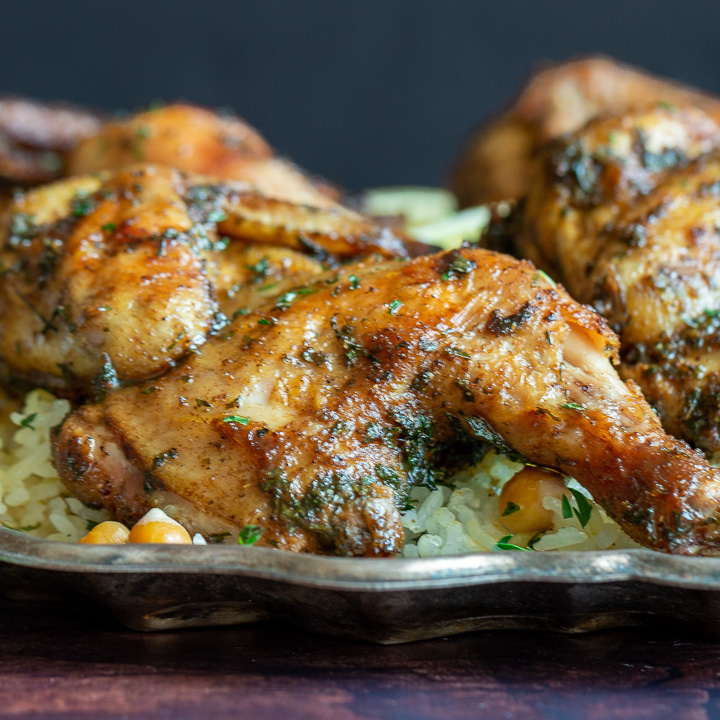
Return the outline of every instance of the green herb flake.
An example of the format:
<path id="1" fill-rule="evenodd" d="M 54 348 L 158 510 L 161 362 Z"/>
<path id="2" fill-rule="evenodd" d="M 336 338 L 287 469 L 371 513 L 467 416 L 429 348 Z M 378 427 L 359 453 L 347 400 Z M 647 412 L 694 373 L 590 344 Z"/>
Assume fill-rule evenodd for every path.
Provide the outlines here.
<path id="1" fill-rule="evenodd" d="M 235 415 L 230 415 L 223 418 L 223 423 L 237 423 L 243 425 L 247 425 L 249 422 L 249 418 Z"/>
<path id="2" fill-rule="evenodd" d="M 451 346 L 444 349 L 447 354 L 459 357 L 470 360 L 471 356 L 467 353 L 460 349 L 454 346 Z"/>
<path id="3" fill-rule="evenodd" d="M 350 288 L 352 290 L 358 289 L 360 286 L 360 279 L 355 275 L 353 274 L 349 276 Z"/>
<path id="4" fill-rule="evenodd" d="M 215 209 L 210 212 L 207 217 L 207 222 L 212 223 L 216 223 L 221 222 L 227 219 L 227 215 L 224 211 L 219 209 Z"/>
<path id="5" fill-rule="evenodd" d="M 31 413 L 23 418 L 20 423 L 21 427 L 28 428 L 34 431 L 36 429 L 33 424 L 36 418 L 38 413 Z"/>
<path id="6" fill-rule="evenodd" d="M 271 325 L 271 322 L 265 318 L 262 318 L 258 320 L 258 324 L 262 325 L 267 326 Z"/>
<path id="7" fill-rule="evenodd" d="M 532 551 L 528 548 L 524 548 L 509 542 L 512 538 L 512 535 L 507 535 L 500 539 L 491 549 L 493 552 L 498 551 Z"/>
<path id="8" fill-rule="evenodd" d="M 562 515 L 563 519 L 568 519 L 572 518 L 573 514 L 571 505 L 567 496 L 563 494 L 562 499 Z"/>
<path id="9" fill-rule="evenodd" d="M 577 490 L 572 488 L 570 490 L 578 506 L 577 510 L 573 509 L 574 512 L 583 529 L 586 526 L 590 518 L 592 511 L 592 506 L 584 494 Z"/>
<path id="10" fill-rule="evenodd" d="M 116 231 L 117 227 L 115 223 L 108 223 L 101 225 L 101 229 L 106 232 L 112 233 Z"/>
<path id="11" fill-rule="evenodd" d="M 250 313 L 250 310 L 245 308 L 239 308 L 234 312 L 232 316 L 232 320 L 234 320 L 238 318 L 239 317 L 246 315 Z"/>
<path id="12" fill-rule="evenodd" d="M 156 386 L 150 386 L 146 388 L 144 388 L 141 392 L 141 394 L 146 395 L 148 395 L 152 393 L 158 389 L 158 387 Z"/>
<path id="13" fill-rule="evenodd" d="M 520 506 L 513 502 L 508 502 L 503 512 L 501 513 L 501 517 L 508 516 L 517 512 L 521 510 Z"/>
<path id="14" fill-rule="evenodd" d="M 252 545 L 258 541 L 264 532 L 264 529 L 258 525 L 248 524 L 242 528 L 239 534 L 238 543 L 243 546 Z"/>
<path id="15" fill-rule="evenodd" d="M 584 405 L 572 402 L 561 404 L 561 408 L 574 410 L 580 412 L 584 411 L 586 409 Z"/>
<path id="16" fill-rule="evenodd" d="M 93 199 L 85 192 L 78 192 L 71 202 L 71 212 L 74 217 L 83 217 L 89 214 L 94 210 L 95 206 Z"/>
<path id="17" fill-rule="evenodd" d="M 207 408 L 211 408 L 214 406 L 213 405 L 205 400 L 200 398 L 196 398 L 195 403 L 197 407 Z"/>
<path id="18" fill-rule="evenodd" d="M 388 311 L 391 316 L 395 316 L 398 310 L 402 307 L 403 303 L 396 299 L 390 303 L 389 307 L 389 311 Z"/>

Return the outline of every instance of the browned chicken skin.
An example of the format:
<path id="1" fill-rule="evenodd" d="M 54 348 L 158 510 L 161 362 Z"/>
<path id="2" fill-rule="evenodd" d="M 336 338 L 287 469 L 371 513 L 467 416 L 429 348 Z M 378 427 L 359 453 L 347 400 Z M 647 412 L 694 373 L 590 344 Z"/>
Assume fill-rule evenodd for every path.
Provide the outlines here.
<path id="1" fill-rule="evenodd" d="M 710 452 L 720 451 L 720 361 L 717 317 L 720 311 L 720 157 L 714 149 L 720 146 L 720 127 L 700 110 L 656 106 L 651 109 L 593 122 L 581 131 L 549 145 L 535 177 L 524 214 L 524 224 L 516 242 L 520 254 L 533 259 L 563 282 L 576 299 L 593 305 L 621 336 L 623 364 L 620 369 L 622 376 L 634 379 L 660 414 L 667 430 Z"/>
<path id="2" fill-rule="evenodd" d="M 315 207 L 267 198 L 250 185 L 186 174 L 166 167 L 142 165 L 104 177 L 78 177 L 40 188 L 18 197 L 7 212 L 0 233 L 0 266 L 3 270 L 0 297 L 3 332 L 0 338 L 0 358 L 11 375 L 66 393 L 87 393 L 94 380 L 135 382 L 162 373 L 204 342 L 207 335 L 225 323 L 220 310 L 231 312 L 258 302 L 247 295 L 287 276 L 321 270 L 320 258 L 329 262 L 377 253 L 385 257 L 405 256 L 418 248 L 381 226 L 338 205 Z M 251 250 L 247 244 L 264 245 L 269 251 Z"/>
<path id="3" fill-rule="evenodd" d="M 55 436 L 55 462 L 69 489 L 84 501 L 106 506 L 119 519 L 131 521 L 156 504 L 204 533 L 235 532 L 250 523 L 265 529 L 260 542 L 288 549 L 352 555 L 389 555 L 399 550 L 404 539 L 398 514 L 413 483 L 433 483 L 444 471 L 473 461 L 488 443 L 520 453 L 532 463 L 555 467 L 577 478 L 635 540 L 655 548 L 680 553 L 715 553 L 719 546 L 720 473 L 684 443 L 666 435 L 638 389 L 621 381 L 611 365 L 617 354 L 617 340 L 599 316 L 574 301 L 529 264 L 483 250 L 462 250 L 405 261 L 341 268 L 282 295 L 231 324 L 184 363 L 149 385 L 112 392 L 102 403 L 83 407 L 68 417 Z"/>
<path id="4" fill-rule="evenodd" d="M 257 131 L 240 118 L 189 105 L 174 104 L 138 113 L 128 118 L 106 123 L 97 133 L 81 142 L 68 156 L 68 173 L 78 175 L 104 171 L 117 171 L 142 162 L 170 167 L 227 180 L 236 180 L 250 183 L 268 197 L 316 206 L 332 206 L 338 194 L 326 184 L 314 182 L 287 160 L 276 157 L 274 151 Z"/>
<path id="5" fill-rule="evenodd" d="M 473 133 L 464 146 L 451 178 L 451 186 L 463 207 L 523 197 L 529 189 L 531 167 L 534 159 L 547 141 L 578 129 L 597 116 L 617 115 L 660 102 L 699 107 L 715 117 L 720 117 L 720 99 L 603 57 L 590 57 L 549 66 L 531 77 L 509 109 L 495 120 Z"/>

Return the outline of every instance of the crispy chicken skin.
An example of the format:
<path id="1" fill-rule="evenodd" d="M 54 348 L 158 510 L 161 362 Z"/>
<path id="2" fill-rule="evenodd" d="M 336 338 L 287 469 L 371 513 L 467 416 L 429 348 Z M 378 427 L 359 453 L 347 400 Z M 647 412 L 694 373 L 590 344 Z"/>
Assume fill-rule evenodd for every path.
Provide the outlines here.
<path id="1" fill-rule="evenodd" d="M 715 121 L 697 109 L 656 107 L 605 120 L 596 120 L 577 133 L 550 144 L 534 179 L 517 242 L 519 253 L 536 261 L 565 284 L 574 298 L 592 305 L 605 316 L 622 340 L 622 376 L 634 379 L 659 413 L 667 430 L 709 452 L 720 451 L 720 363 L 716 357 L 720 338 L 717 317 L 720 310 L 720 204 L 720 157 L 713 149 L 720 146 L 720 129 Z"/>
<path id="2" fill-rule="evenodd" d="M 603 57 L 590 57 L 552 65 L 532 76 L 507 111 L 472 134 L 462 150 L 451 178 L 451 186 L 463 206 L 523 197 L 528 190 L 531 164 L 537 153 L 548 140 L 579 129 L 595 116 L 617 115 L 659 102 L 697 106 L 716 117 L 720 117 L 720 100 L 708 95 Z"/>
<path id="3" fill-rule="evenodd" d="M 96 112 L 58 103 L 46 103 L 10 96 L 0 96 L 0 178 L 8 183 L 27 185 L 51 181 L 61 176 L 65 169 L 67 153 L 82 139 L 97 132 L 101 124 L 101 116 Z"/>
<path id="4" fill-rule="evenodd" d="M 204 108 L 182 104 L 174 104 L 138 113 L 128 118 L 106 123 L 97 133 L 81 142 L 68 156 L 68 173 L 79 175 L 109 170 L 116 171 L 143 162 L 170 167 L 223 179 L 251 182 L 261 193 L 273 198 L 318 206 L 331 206 L 338 194 L 326 184 L 313 181 L 288 161 L 277 156 L 262 136 L 242 119 L 229 115 L 223 115 Z"/>
<path id="5" fill-rule="evenodd" d="M 236 532 L 248 523 L 264 528 L 260 543 L 294 550 L 353 555 L 391 555 L 400 549 L 404 538 L 399 515 L 411 484 L 431 483 L 447 470 L 472 462 L 490 444 L 517 452 L 535 464 L 554 467 L 577 478 L 636 541 L 658 549 L 680 553 L 713 553 L 717 551 L 720 473 L 682 442 L 666 435 L 653 411 L 633 384 L 623 384 L 612 365 L 617 358 L 617 339 L 599 316 L 575 301 L 527 262 L 482 250 L 465 249 L 410 260 L 342 267 L 280 296 L 232 323 L 181 365 L 153 383 L 110 393 L 103 402 L 74 411 L 57 430 L 54 439 L 55 462 L 69 490 L 85 501 L 107 507 L 118 519 L 131 521 L 159 504 L 194 529 L 207 533 Z"/>
<path id="6" fill-rule="evenodd" d="M 88 393 L 95 378 L 133 382 L 162 373 L 205 341 L 206 336 L 226 322 L 220 310 L 229 314 L 258 302 L 249 295 L 288 276 L 321 270 L 320 258 L 330 262 L 376 253 L 385 257 L 405 256 L 417 247 L 364 217 L 337 205 L 319 208 L 264 197 L 252 186 L 187 174 L 165 167 L 141 165 L 108 176 L 73 178 L 20 195 L 6 212 L 0 235 L 0 266 L 3 270 L 0 297 L 3 332 L 0 338 L 0 357 L 8 374 L 65 394 Z M 267 253 L 247 247 L 251 244 L 266 246 Z"/>

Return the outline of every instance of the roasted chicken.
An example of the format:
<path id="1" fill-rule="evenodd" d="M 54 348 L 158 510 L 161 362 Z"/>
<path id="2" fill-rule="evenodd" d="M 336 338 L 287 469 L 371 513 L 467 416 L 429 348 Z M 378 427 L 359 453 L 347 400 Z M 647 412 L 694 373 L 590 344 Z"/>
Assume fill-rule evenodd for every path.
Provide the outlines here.
<path id="1" fill-rule="evenodd" d="M 665 434 L 655 414 L 632 383 L 624 384 L 616 374 L 617 339 L 600 317 L 571 298 L 530 264 L 483 250 L 465 249 L 404 261 L 348 266 L 319 276 L 235 320 L 186 361 L 156 381 L 110 393 L 103 402 L 78 408 L 57 430 L 54 442 L 56 465 L 69 489 L 84 501 L 107 507 L 116 518 L 132 522 L 153 506 L 161 506 L 192 529 L 208 534 L 237 532 L 249 523 L 264 528 L 260 543 L 293 550 L 353 555 L 391 555 L 400 549 L 404 537 L 399 515 L 412 484 L 432 484 L 447 472 L 470 463 L 492 445 L 575 476 L 635 540 L 655 548 L 680 553 L 715 553 L 719 547 L 720 473 L 684 443 Z"/>
<path id="2" fill-rule="evenodd" d="M 659 413 L 667 430 L 709 452 L 720 451 L 720 361 L 717 317 L 720 311 L 720 156 L 713 150 L 720 147 L 720 126 L 698 108 L 658 107 L 592 122 L 585 129 L 548 145 L 533 183 L 517 243 L 519 254 L 530 258 L 564 283 L 574 298 L 592 305 L 607 318 L 622 340 L 621 376 L 634 379 Z"/>
<path id="3" fill-rule="evenodd" d="M 298 273 L 319 272 L 322 264 L 376 253 L 385 257 L 405 256 L 421 247 L 338 205 L 316 207 L 267 198 L 248 184 L 211 179 L 163 167 L 143 165 L 105 176 L 82 176 L 33 190 L 17 197 L 5 215 L 0 234 L 0 316 L 3 320 L 0 355 L 6 374 L 67 394 L 88 394 L 94 382 L 104 387 L 117 382 L 134 382 L 164 372 L 226 322 L 225 316 L 251 308 L 278 281 Z M 251 244 L 268 247 L 267 253 L 251 248 Z"/>
<path id="4" fill-rule="evenodd" d="M 532 162 L 547 141 L 567 133 L 577 131 L 590 120 L 598 116 L 617 115 L 660 102 L 699 107 L 715 117 L 720 117 L 720 100 L 709 95 L 602 57 L 591 57 L 550 66 L 531 77 L 516 99 L 503 114 L 471 135 L 462 150 L 451 178 L 451 186 L 463 207 L 524 197 L 529 188 Z"/>

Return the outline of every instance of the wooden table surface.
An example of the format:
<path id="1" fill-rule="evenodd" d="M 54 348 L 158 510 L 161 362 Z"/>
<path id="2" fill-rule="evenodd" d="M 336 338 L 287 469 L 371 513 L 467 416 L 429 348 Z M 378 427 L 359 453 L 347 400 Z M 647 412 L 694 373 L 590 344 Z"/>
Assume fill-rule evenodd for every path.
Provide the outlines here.
<path id="1" fill-rule="evenodd" d="M 126 630 L 93 605 L 61 605 L 3 602 L 0 606 L 0 717 L 84 719 L 236 718 L 427 719 L 584 719 L 635 718 L 686 720 L 720 717 L 720 643 L 704 639 L 700 633 L 674 628 L 613 630 L 578 636 L 526 632 L 487 632 L 398 646 L 379 647 L 315 636 L 278 624 L 144 634 Z"/>

